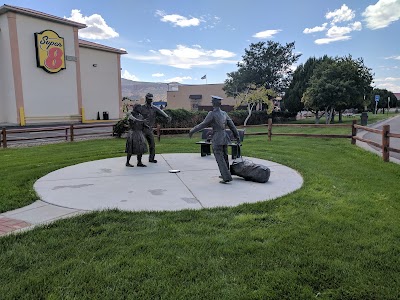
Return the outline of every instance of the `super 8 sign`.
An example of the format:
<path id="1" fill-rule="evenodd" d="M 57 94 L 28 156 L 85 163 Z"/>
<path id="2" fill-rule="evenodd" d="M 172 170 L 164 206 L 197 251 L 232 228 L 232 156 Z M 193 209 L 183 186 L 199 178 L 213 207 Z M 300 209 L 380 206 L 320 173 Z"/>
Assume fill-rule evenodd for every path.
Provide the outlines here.
<path id="1" fill-rule="evenodd" d="M 52 73 L 56 73 L 61 70 L 66 69 L 65 62 L 65 54 L 64 39 L 55 32 L 51 30 L 45 30 L 39 33 L 35 33 L 35 42 L 36 50 L 37 66 L 44 69 L 47 72 Z"/>

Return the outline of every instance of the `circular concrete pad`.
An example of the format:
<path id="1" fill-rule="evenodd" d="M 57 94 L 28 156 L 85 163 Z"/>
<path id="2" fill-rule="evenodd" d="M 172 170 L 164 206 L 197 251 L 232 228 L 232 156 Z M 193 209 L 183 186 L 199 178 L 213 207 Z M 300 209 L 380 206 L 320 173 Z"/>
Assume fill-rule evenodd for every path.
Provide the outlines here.
<path id="1" fill-rule="evenodd" d="M 213 156 L 202 157 L 198 154 L 188 154 L 159 154 L 155 156 L 159 163 L 147 163 L 148 156 L 143 156 L 143 163 L 148 164 L 146 168 L 137 167 L 135 155 L 131 160 L 135 167 L 131 168 L 125 166 L 126 157 L 111 158 L 83 163 L 57 170 L 39 179 L 34 185 L 35 190 L 43 201 L 56 205 L 64 207 L 85 210 L 98 210 L 115 208 L 130 211 L 153 211 L 195 209 L 236 206 L 243 203 L 251 203 L 273 199 L 297 190 L 302 186 L 303 180 L 299 173 L 292 169 L 280 164 L 255 158 L 245 158 L 258 164 L 262 164 L 270 168 L 271 174 L 268 183 L 257 183 L 248 181 L 233 175 L 233 181 L 227 184 L 221 184 L 217 164 Z M 180 170 L 180 173 L 169 173 L 171 169 Z"/>

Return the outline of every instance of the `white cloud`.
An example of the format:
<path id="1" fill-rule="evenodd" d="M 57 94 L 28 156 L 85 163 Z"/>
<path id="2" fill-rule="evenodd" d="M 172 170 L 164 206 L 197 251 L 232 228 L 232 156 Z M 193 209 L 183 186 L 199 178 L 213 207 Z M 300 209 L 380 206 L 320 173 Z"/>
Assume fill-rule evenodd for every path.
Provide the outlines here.
<path id="1" fill-rule="evenodd" d="M 176 49 L 168 49 L 150 50 L 150 55 L 140 55 L 130 54 L 123 56 L 132 59 L 161 65 L 165 65 L 177 68 L 188 69 L 199 66 L 213 66 L 223 64 L 236 64 L 238 60 L 231 60 L 236 54 L 230 51 L 218 49 L 216 50 L 206 50 L 197 45 L 190 47 L 182 45 L 177 45 Z"/>
<path id="2" fill-rule="evenodd" d="M 165 56 L 176 57 L 180 57 L 184 59 L 192 59 L 199 58 L 204 55 L 204 53 L 201 48 L 200 50 L 198 47 L 194 48 L 190 48 L 185 46 L 179 45 L 178 44 L 177 48 L 172 50 L 168 49 L 161 49 L 160 48 L 159 53 Z"/>
<path id="3" fill-rule="evenodd" d="M 391 82 L 395 81 L 399 81 L 400 84 L 400 77 L 385 77 L 387 78 L 382 78 L 374 79 L 375 82 L 387 82 L 387 81 Z"/>
<path id="4" fill-rule="evenodd" d="M 151 75 L 153 76 L 151 77 L 162 77 L 166 76 L 162 73 L 156 73 Z"/>
<path id="5" fill-rule="evenodd" d="M 365 17 L 364 21 L 367 23 L 367 27 L 373 30 L 387 27 L 392 23 L 400 19 L 400 1 L 396 0 L 380 0 L 374 5 L 369 5 L 361 15 Z"/>
<path id="6" fill-rule="evenodd" d="M 273 36 L 281 31 L 280 29 L 276 30 L 268 30 L 260 32 L 257 33 L 253 35 L 253 37 L 263 39 L 273 37 Z"/>
<path id="7" fill-rule="evenodd" d="M 352 31 L 353 30 L 349 27 L 344 27 L 332 26 L 327 32 L 326 36 L 329 38 L 332 38 L 344 36 Z"/>
<path id="8" fill-rule="evenodd" d="M 337 23 L 348 22 L 354 19 L 355 15 L 354 11 L 350 9 L 347 5 L 343 4 L 342 7 L 326 14 L 325 17 L 327 20 L 331 20 L 330 24 L 330 28 L 328 28 L 328 23 L 325 23 L 321 26 L 317 26 L 313 28 L 307 28 L 302 31 L 306 34 L 318 32 L 327 30 L 326 34 L 324 38 L 317 39 L 313 42 L 319 45 L 324 44 L 328 44 L 333 42 L 349 40 L 352 37 L 348 34 L 354 31 L 358 31 L 362 30 L 362 26 L 361 22 L 357 21 L 352 23 L 347 23 L 347 26 L 340 26 L 334 25 Z"/>
<path id="9" fill-rule="evenodd" d="M 400 56 L 391 56 L 389 57 L 384 58 L 386 59 L 393 59 L 400 60 Z"/>
<path id="10" fill-rule="evenodd" d="M 351 23 L 350 25 L 352 29 L 352 30 L 357 31 L 361 31 L 362 29 L 362 23 L 358 21 L 356 23 L 355 21 L 352 25 Z"/>
<path id="11" fill-rule="evenodd" d="M 217 58 L 230 58 L 235 56 L 235 54 L 229 51 L 223 50 L 215 50 L 211 52 L 210 51 L 210 56 Z"/>
<path id="12" fill-rule="evenodd" d="M 183 77 L 176 77 L 165 80 L 163 81 L 166 82 L 177 82 L 181 83 L 186 80 L 190 80 L 193 79 L 189 76 L 185 76 Z"/>
<path id="13" fill-rule="evenodd" d="M 78 8 L 71 11 L 71 17 L 65 18 L 73 21 L 86 24 L 88 28 L 81 29 L 78 31 L 79 37 L 84 38 L 96 40 L 97 39 L 107 39 L 112 38 L 120 36 L 114 29 L 107 25 L 107 24 L 101 15 L 97 14 L 94 14 L 90 16 L 83 16 Z"/>
<path id="14" fill-rule="evenodd" d="M 350 21 L 355 17 L 355 14 L 353 10 L 349 9 L 347 5 L 345 4 L 344 3 L 340 9 L 337 9 L 332 12 L 328 12 L 325 16 L 327 20 L 332 19 L 331 24 L 332 22 L 332 25 L 336 23 Z"/>
<path id="15" fill-rule="evenodd" d="M 201 29 L 201 30 L 206 29 L 204 30 L 211 29 L 212 29 L 216 27 L 221 22 L 221 18 L 217 16 L 213 16 L 213 15 L 208 14 L 200 17 L 200 22 L 204 22 L 205 24 Z"/>
<path id="16" fill-rule="evenodd" d="M 386 89 L 394 93 L 399 93 L 400 91 L 400 82 L 396 83 L 388 82 L 384 82 L 386 83 L 377 83 L 376 86 L 377 88 Z"/>
<path id="17" fill-rule="evenodd" d="M 176 14 L 172 14 L 168 15 L 164 12 L 157 9 L 156 14 L 156 15 L 161 17 L 160 21 L 165 22 L 169 22 L 173 24 L 173 26 L 185 27 L 196 26 L 200 25 L 200 19 L 192 17 L 189 19 L 183 16 Z"/>
<path id="18" fill-rule="evenodd" d="M 139 81 L 139 78 L 132 74 L 131 74 L 126 70 L 125 69 L 121 76 L 122 78 L 134 81 Z"/>
<path id="19" fill-rule="evenodd" d="M 380 69 L 386 71 L 399 70 L 400 68 L 400 66 L 392 66 L 394 65 L 388 66 L 383 66 L 381 65 L 377 67 Z"/>
<path id="20" fill-rule="evenodd" d="M 326 30 L 328 23 L 324 23 L 324 24 L 321 25 L 323 26 L 318 26 L 311 28 L 305 28 L 303 31 L 303 33 L 307 34 L 312 33 L 324 31 Z"/>
<path id="21" fill-rule="evenodd" d="M 349 36 L 336 36 L 338 37 L 324 38 L 318 39 L 314 41 L 314 43 L 319 45 L 324 44 L 328 44 L 332 42 L 341 41 L 343 41 L 351 39 L 351 37 Z"/>

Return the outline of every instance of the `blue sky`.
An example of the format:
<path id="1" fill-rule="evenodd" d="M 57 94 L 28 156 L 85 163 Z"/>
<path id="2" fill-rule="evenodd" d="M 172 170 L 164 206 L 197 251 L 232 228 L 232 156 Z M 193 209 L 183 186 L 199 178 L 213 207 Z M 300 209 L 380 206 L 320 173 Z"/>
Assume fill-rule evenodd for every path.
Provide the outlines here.
<path id="1" fill-rule="evenodd" d="M 361 57 L 374 74 L 374 86 L 400 93 L 400 0 L 304 0 L 282 0 L 278 1 L 260 0 L 203 0 L 199 1 L 181 0 L 114 1 L 104 0 L 60 0 L 56 1 L 40 0 L 9 0 L 6 4 L 29 8 L 87 24 L 88 28 L 80 31 L 80 38 L 117 48 L 124 48 L 129 54 L 121 56 L 122 77 L 137 81 L 160 82 L 179 82 L 187 84 L 221 83 L 227 78 L 226 73 L 237 70 L 236 63 L 241 60 L 244 51 L 252 43 L 271 40 L 284 44 L 295 40 L 295 51 L 302 54 L 298 63 L 303 63 L 310 57 L 351 55 L 355 58 Z M 206 74 L 206 80 L 201 79 Z"/>

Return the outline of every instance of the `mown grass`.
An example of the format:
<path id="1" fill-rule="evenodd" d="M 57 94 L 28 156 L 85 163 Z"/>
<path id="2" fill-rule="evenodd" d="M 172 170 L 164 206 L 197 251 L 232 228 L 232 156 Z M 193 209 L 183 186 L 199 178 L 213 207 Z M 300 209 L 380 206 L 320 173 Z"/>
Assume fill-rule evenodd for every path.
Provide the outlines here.
<path id="1" fill-rule="evenodd" d="M 400 176 L 400 165 L 382 162 L 381 158 L 352 145 L 348 139 L 318 139 L 286 137 L 273 137 L 272 142 L 266 142 L 266 136 L 247 136 L 243 144 L 244 155 L 275 161 L 289 166 L 299 171 L 304 178 L 304 187 L 289 195 L 272 201 L 241 205 L 237 207 L 175 212 L 138 212 L 102 211 L 64 220 L 24 233 L 0 238 L 0 299 L 122 299 L 397 299 L 400 294 L 400 197 L 398 191 Z M 0 163 L 6 177 L 1 182 L 1 210 L 6 210 L 26 204 L 36 199 L 31 185 L 36 179 L 53 170 L 79 162 L 123 155 L 124 140 L 111 140 L 91 141 L 0 151 Z M 159 153 L 183 152 L 199 152 L 195 136 L 192 140 L 183 137 L 163 137 L 156 146 Z"/>

